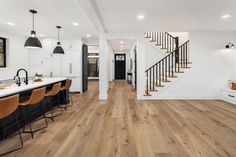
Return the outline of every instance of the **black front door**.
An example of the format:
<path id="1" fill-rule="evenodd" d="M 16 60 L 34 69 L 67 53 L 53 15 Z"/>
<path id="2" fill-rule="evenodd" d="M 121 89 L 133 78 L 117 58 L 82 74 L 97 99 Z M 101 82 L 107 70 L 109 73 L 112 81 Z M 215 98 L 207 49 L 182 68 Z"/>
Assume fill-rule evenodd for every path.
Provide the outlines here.
<path id="1" fill-rule="evenodd" d="M 126 55 L 124 54 L 115 54 L 115 79 L 123 79 L 127 78 L 125 77 L 126 75 Z"/>
<path id="2" fill-rule="evenodd" d="M 83 87 L 82 91 L 85 92 L 88 90 L 88 46 L 84 44 L 83 43 L 82 50 L 82 76 L 83 74 L 82 83 L 82 89 Z"/>

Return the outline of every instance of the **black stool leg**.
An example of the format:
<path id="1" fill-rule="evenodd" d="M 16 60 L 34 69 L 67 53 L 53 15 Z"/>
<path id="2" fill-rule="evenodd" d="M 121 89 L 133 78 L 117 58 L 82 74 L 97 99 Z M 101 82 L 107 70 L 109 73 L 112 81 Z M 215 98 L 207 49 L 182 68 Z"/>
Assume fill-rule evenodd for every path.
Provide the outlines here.
<path id="1" fill-rule="evenodd" d="M 30 131 L 25 131 L 25 126 L 23 129 L 23 133 L 30 133 L 33 140 L 34 137 L 31 124 L 32 122 L 32 115 L 30 111 L 29 112 L 29 107 L 25 107 L 27 108 L 24 110 L 28 111 L 25 113 L 28 115 L 27 118 L 29 121 L 29 125 Z"/>
<path id="2" fill-rule="evenodd" d="M 69 96 L 71 101 L 71 106 L 73 106 L 73 102 L 71 94 L 69 92 Z"/>
<path id="3" fill-rule="evenodd" d="M 48 127 L 48 124 L 47 119 L 45 115 L 45 111 L 43 106 L 41 101 L 40 103 L 41 109 L 43 116 L 44 120 L 45 118 L 46 127 Z"/>
<path id="4" fill-rule="evenodd" d="M 65 102 L 66 102 L 66 96 L 64 89 L 62 92 Z M 65 110 L 67 110 L 68 106 L 68 104 L 66 103 Z"/>
<path id="5" fill-rule="evenodd" d="M 16 113 L 14 113 L 15 122 L 17 126 L 17 131 L 20 139 L 21 145 L 21 146 L 17 148 L 7 152 L 0 154 L 0 156 L 3 156 L 18 150 L 22 149 L 24 145 L 23 146 L 23 141 L 20 130 L 19 125 L 19 124 Z M 6 128 L 4 120 L 2 120 L 3 128 L 3 139 L 5 139 L 5 132 Z"/>
<path id="6" fill-rule="evenodd" d="M 21 146 L 20 149 L 23 148 L 23 141 L 20 130 L 19 123 L 16 113 L 14 113 L 14 115 L 17 127 L 18 134 L 21 142 Z"/>
<path id="7" fill-rule="evenodd" d="M 50 118 L 54 123 L 54 114 L 53 113 L 51 104 L 48 102 L 48 98 L 46 98 L 47 104 L 47 106 L 51 113 L 51 117 L 47 117 L 45 118 Z"/>
<path id="8" fill-rule="evenodd" d="M 58 105 L 58 109 L 59 107 L 61 111 L 61 115 L 63 112 L 62 107 L 60 101 L 59 92 L 57 95 Z"/>

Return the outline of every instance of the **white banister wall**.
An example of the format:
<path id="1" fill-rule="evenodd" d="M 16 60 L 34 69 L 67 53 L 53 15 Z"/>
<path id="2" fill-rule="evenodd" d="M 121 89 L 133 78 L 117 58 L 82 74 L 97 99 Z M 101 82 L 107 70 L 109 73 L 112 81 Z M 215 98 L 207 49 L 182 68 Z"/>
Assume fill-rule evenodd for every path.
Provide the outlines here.
<path id="1" fill-rule="evenodd" d="M 102 100 L 107 100 L 108 96 L 107 93 L 108 91 L 109 79 L 108 75 L 109 71 L 108 65 L 109 54 L 109 50 L 108 41 L 105 33 L 101 33 L 99 36 L 99 43 L 100 57 L 99 74 L 99 99 Z"/>
<path id="2" fill-rule="evenodd" d="M 145 64 L 146 57 L 145 42 L 143 39 L 138 39 L 137 42 L 137 99 L 142 98 L 145 93 L 145 83 L 146 81 L 145 66 L 146 62 Z"/>

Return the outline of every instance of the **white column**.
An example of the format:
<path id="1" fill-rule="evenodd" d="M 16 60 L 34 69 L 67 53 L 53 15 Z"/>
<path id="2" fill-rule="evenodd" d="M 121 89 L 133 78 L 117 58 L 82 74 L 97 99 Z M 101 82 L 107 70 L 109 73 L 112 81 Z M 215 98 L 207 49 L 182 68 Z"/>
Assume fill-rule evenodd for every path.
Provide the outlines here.
<path id="1" fill-rule="evenodd" d="M 146 49 L 144 41 L 140 39 L 140 40 L 137 41 L 137 99 L 140 100 L 142 99 L 144 94 L 145 94 L 146 77 L 145 69 L 146 65 L 145 60 L 145 53 Z"/>
<path id="2" fill-rule="evenodd" d="M 106 36 L 106 34 L 102 33 L 99 36 L 99 47 L 100 55 L 99 60 L 100 58 L 99 73 L 99 99 L 102 100 L 107 100 L 108 96 L 107 95 L 109 81 L 108 80 L 108 55 L 109 52 L 108 47 L 108 42 Z"/>

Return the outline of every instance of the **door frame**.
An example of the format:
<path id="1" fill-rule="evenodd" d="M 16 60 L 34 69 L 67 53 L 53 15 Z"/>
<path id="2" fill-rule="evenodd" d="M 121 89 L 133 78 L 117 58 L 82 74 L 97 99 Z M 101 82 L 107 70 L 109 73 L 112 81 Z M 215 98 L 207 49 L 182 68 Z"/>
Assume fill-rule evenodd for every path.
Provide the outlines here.
<path id="1" fill-rule="evenodd" d="M 88 63 L 89 65 L 88 60 L 88 46 L 85 44 L 83 44 L 82 47 L 82 91 L 83 93 L 87 91 L 88 89 Z M 84 59 L 86 56 L 87 61 L 87 63 Z M 87 66 L 87 70 L 85 70 L 85 66 Z M 86 47 L 86 53 L 84 50 Z"/>
<path id="2" fill-rule="evenodd" d="M 117 53 L 115 54 L 114 55 L 114 80 L 123 80 L 123 79 L 116 79 L 116 69 L 115 71 L 116 67 L 116 56 L 119 55 L 124 55 L 125 61 L 125 69 L 124 74 L 125 72 L 125 76 L 124 80 L 127 80 L 126 79 L 126 53 Z"/>

